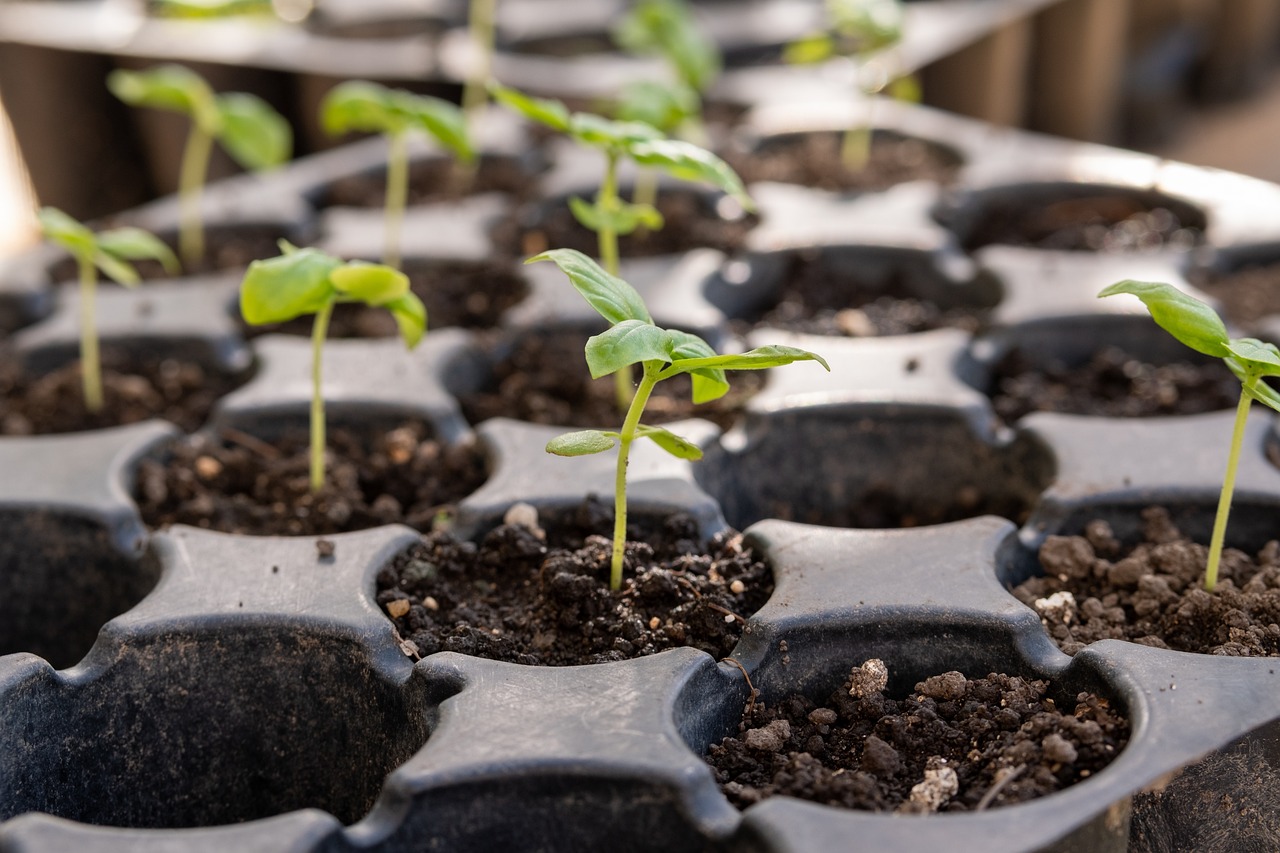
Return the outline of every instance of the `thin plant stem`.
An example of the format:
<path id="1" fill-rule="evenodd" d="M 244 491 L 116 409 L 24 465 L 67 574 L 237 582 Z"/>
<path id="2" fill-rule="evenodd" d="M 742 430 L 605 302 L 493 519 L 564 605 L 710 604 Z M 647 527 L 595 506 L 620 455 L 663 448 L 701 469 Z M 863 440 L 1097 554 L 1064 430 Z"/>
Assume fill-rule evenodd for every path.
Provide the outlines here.
<path id="1" fill-rule="evenodd" d="M 318 493 L 323 488 L 325 472 L 324 456 L 326 439 L 324 404 L 322 392 L 322 358 L 323 346 L 330 318 L 335 302 L 329 301 L 316 312 L 312 335 L 312 395 L 310 417 L 310 485 L 312 493 Z"/>
<path id="2" fill-rule="evenodd" d="M 93 414 L 101 411 L 104 404 L 98 337 L 96 327 L 95 297 L 97 276 L 93 262 L 87 258 L 78 258 L 80 307 L 80 337 L 82 386 L 86 409 Z"/>
<path id="3" fill-rule="evenodd" d="M 213 135 L 201 128 L 198 122 L 193 123 L 184 148 L 180 170 L 179 193 L 180 220 L 179 249 L 184 267 L 189 271 L 195 269 L 203 258 L 205 247 L 201 209 L 201 197 L 213 143 Z"/>
<path id="4" fill-rule="evenodd" d="M 1247 419 L 1252 400 L 1246 390 L 1242 388 L 1241 398 L 1237 408 L 1227 465 L 1212 532 L 1205 577 L 1205 589 L 1211 591 L 1216 587 L 1219 565 L 1224 544 L 1225 534 Z"/>
<path id="5" fill-rule="evenodd" d="M 869 163 L 873 138 L 874 106 L 874 93 L 868 93 L 866 97 L 866 107 L 863 123 L 847 128 L 843 135 L 841 145 L 841 160 L 846 169 L 852 172 L 857 172 L 866 168 Z"/>
<path id="6" fill-rule="evenodd" d="M 496 0 L 471 0 L 469 12 L 469 27 L 473 48 L 478 54 L 478 59 L 465 83 L 461 103 L 466 119 L 468 130 L 474 132 L 477 115 L 488 101 L 487 85 L 492 73 L 492 61 L 495 39 Z"/>
<path id="7" fill-rule="evenodd" d="M 597 210 L 602 213 L 600 226 L 597 233 L 601 264 L 608 273 L 615 276 L 619 275 L 618 237 L 611 218 L 618 207 L 617 174 L 618 154 L 608 151 L 605 174 L 596 201 Z M 615 398 L 619 411 L 626 411 L 632 400 L 631 371 L 625 368 L 614 373 Z"/>
<path id="8" fill-rule="evenodd" d="M 388 135 L 388 158 L 385 206 L 385 241 L 383 263 L 398 270 L 401 264 L 401 236 L 408 191 L 408 156 L 406 135 L 402 132 L 394 132 Z"/>
<path id="9" fill-rule="evenodd" d="M 615 481 L 615 519 L 612 548 L 610 582 L 610 588 L 615 591 L 621 588 L 627 524 L 627 489 L 626 476 L 631 445 L 635 438 L 640 419 L 648 399 L 657 381 L 657 375 L 662 366 L 654 361 L 652 369 L 646 362 L 642 379 L 630 405 L 620 433 Z"/>
<path id="10" fill-rule="evenodd" d="M 657 200 L 658 192 L 658 180 L 657 175 L 652 169 L 644 169 L 639 171 L 636 177 L 632 201 L 637 205 L 655 206 Z M 641 235 L 646 234 L 648 230 L 643 223 L 636 228 L 636 234 Z"/>

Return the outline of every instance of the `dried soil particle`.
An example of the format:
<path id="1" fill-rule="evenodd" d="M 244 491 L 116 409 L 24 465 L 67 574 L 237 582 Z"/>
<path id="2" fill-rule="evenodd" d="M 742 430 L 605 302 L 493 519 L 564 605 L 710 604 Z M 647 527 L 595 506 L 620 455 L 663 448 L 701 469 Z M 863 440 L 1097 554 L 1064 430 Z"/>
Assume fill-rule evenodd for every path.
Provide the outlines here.
<path id="1" fill-rule="evenodd" d="M 104 408 L 98 413 L 89 413 L 84 403 L 80 366 L 78 361 L 43 376 L 30 376 L 11 360 L 0 363 L 0 435 L 38 435 L 99 429 L 157 418 L 168 420 L 189 433 L 203 425 L 217 400 L 240 385 L 247 377 L 228 376 L 195 363 L 171 358 L 133 356 L 108 345 L 102 349 Z"/>
<path id="2" fill-rule="evenodd" d="M 1144 540 L 1133 548 L 1123 548 L 1104 521 L 1091 521 L 1083 536 L 1050 536 L 1039 550 L 1045 575 L 1027 580 L 1013 589 L 1014 596 L 1037 612 L 1054 641 L 1068 654 L 1075 654 L 1087 644 L 1102 639 L 1121 639 L 1161 648 L 1233 656 L 1280 656 L 1280 543 L 1271 540 L 1254 558 L 1233 548 L 1224 552 L 1214 592 L 1202 588 L 1208 548 L 1183 538 L 1164 508 L 1154 507 L 1143 510 Z"/>
<path id="3" fill-rule="evenodd" d="M 1125 417 L 1142 417 L 1156 415 L 1185 415 L 1233 408 L 1239 400 L 1239 382 L 1219 360 L 1200 364 L 1184 361 L 1153 365 L 1129 356 L 1116 347 L 1107 347 L 1096 352 L 1087 363 L 1073 368 L 1057 362 L 1042 368 L 1035 368 L 1019 350 L 1014 350 L 997 364 L 992 375 L 992 402 L 998 415 L 1009 424 L 1032 412 L 1040 411 Z"/>
<path id="4" fill-rule="evenodd" d="M 1059 710 L 1046 682 L 1002 674 L 970 679 L 958 672 L 943 673 L 916 684 L 914 693 L 899 701 L 886 696 L 882 688 L 849 693 L 863 666 L 853 668 L 854 676 L 819 703 L 799 695 L 787 696 L 771 706 L 757 701 L 746 709 L 737 734 L 711 746 L 706 756 L 726 797 L 741 809 L 771 796 L 784 795 L 854 809 L 914 813 L 967 811 L 1017 803 L 1058 791 L 1104 768 L 1128 742 L 1128 723 L 1103 697 L 1080 692 L 1069 711 Z"/>
<path id="5" fill-rule="evenodd" d="M 1220 301 L 1227 319 L 1247 328 L 1261 317 L 1280 313 L 1280 262 L 1267 265 L 1249 266 L 1229 274 L 1215 275 L 1201 273 L 1192 277 L 1193 283 Z"/>
<path id="6" fill-rule="evenodd" d="M 168 446 L 163 457 L 141 461 L 134 490 L 144 521 L 153 528 L 180 523 L 227 532 L 261 535 L 319 535 L 351 531 L 389 523 L 404 523 L 420 529 L 428 529 L 439 514 L 480 486 L 487 474 L 482 454 L 474 445 L 445 446 L 430 438 L 427 428 L 415 421 L 375 435 L 350 429 L 329 428 L 326 458 L 326 485 L 315 495 L 309 489 L 309 440 L 305 429 L 292 430 L 271 444 L 232 430 L 221 430 L 218 436 L 203 434 L 188 436 Z"/>
<path id="7" fill-rule="evenodd" d="M 953 181 L 961 163 L 959 156 L 938 145 L 887 131 L 875 131 L 868 162 L 862 169 L 849 169 L 841 155 L 842 133 L 828 132 L 789 134 L 767 140 L 758 150 L 745 154 L 728 154 L 728 160 L 747 183 L 768 181 L 799 184 L 828 191 L 880 191 L 904 182 L 924 180 L 947 184 Z"/>
<path id="8" fill-rule="evenodd" d="M 398 631 L 423 656 L 443 650 L 529 665 L 574 665 L 631 659 L 686 645 L 706 651 L 718 659 L 728 656 L 742 634 L 743 621 L 764 603 L 774 588 L 769 569 L 741 545 L 741 536 L 728 532 L 717 535 L 704 547 L 698 540 L 695 521 L 683 514 L 668 515 L 650 534 L 630 524 L 623 586 L 617 593 L 607 588 L 612 540 L 599 534 L 611 531 L 612 511 L 591 500 L 566 520 L 540 531 L 521 524 L 502 524 L 476 544 L 440 532 L 432 533 L 382 571 L 378 578 L 378 600 L 391 614 L 403 608 L 394 602 L 408 600 L 408 611 L 394 620 Z"/>
<path id="9" fill-rule="evenodd" d="M 489 384 L 478 391 L 459 396 L 465 416 L 474 425 L 497 415 L 549 425 L 592 427 L 621 424 L 624 413 L 617 406 L 612 376 L 592 380 L 582 359 L 587 333 L 567 332 L 534 332 L 519 339 L 508 354 L 495 360 Z M 763 372 L 741 371 L 732 375 L 729 394 L 711 403 L 694 406 L 690 398 L 691 383 L 686 376 L 675 377 L 658 385 L 645 408 L 644 423 L 657 424 L 692 417 L 706 418 L 726 429 L 736 418 L 746 400 L 763 385 Z"/>
<path id="10" fill-rule="evenodd" d="M 964 239 L 964 248 L 970 252 L 986 245 L 1000 244 L 1066 251 L 1137 251 L 1192 247 L 1202 242 L 1203 234 L 1197 223 L 1183 222 L 1173 210 L 1129 196 L 1118 194 L 1061 199 L 1056 201 L 1024 200 L 988 204 L 977 226 Z"/>
<path id="11" fill-rule="evenodd" d="M 498 192 L 522 198 L 531 194 L 535 180 L 517 160 L 507 157 L 482 157 L 473 174 L 452 159 L 435 157 L 412 161 L 409 168 L 407 205 L 418 205 L 453 201 L 475 194 Z M 386 190 L 386 175 L 384 170 L 340 178 L 330 184 L 317 203 L 318 207 L 342 206 L 376 208 L 385 206 Z"/>

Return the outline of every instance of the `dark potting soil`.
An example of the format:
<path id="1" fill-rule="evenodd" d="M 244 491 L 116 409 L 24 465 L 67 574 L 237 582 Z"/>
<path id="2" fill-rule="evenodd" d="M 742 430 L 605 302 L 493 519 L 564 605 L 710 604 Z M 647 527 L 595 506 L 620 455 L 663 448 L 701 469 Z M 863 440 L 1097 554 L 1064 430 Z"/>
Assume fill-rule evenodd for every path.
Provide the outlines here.
<path id="1" fill-rule="evenodd" d="M 1052 250 L 1104 252 L 1157 250 L 1163 248 L 1190 248 L 1201 243 L 1203 238 L 1202 223 L 1184 221 L 1172 210 L 1123 195 L 1100 195 L 1088 197 L 1072 198 L 1046 203 L 1024 200 L 1008 203 L 991 203 L 985 209 L 977 225 L 962 241 L 967 252 L 992 244 L 1023 246 Z"/>
<path id="2" fill-rule="evenodd" d="M 153 528 L 182 523 L 221 531 L 259 535 L 319 535 L 357 530 L 388 523 L 402 523 L 425 530 L 457 501 L 481 486 L 487 474 L 483 454 L 473 445 L 444 446 L 430 437 L 427 427 L 413 421 L 379 433 L 331 427 L 328 432 L 325 487 L 315 495 L 309 489 L 309 441 L 306 429 L 295 429 L 268 443 L 238 431 L 222 429 L 217 436 L 196 433 L 168 445 L 160 458 L 147 458 L 139 464 L 134 491 L 144 521 Z"/>
<path id="3" fill-rule="evenodd" d="M 1185 539 L 1162 507 L 1144 509 L 1144 540 L 1134 547 L 1122 547 L 1106 522 L 1097 519 L 1088 525 L 1083 536 L 1050 536 L 1039 550 L 1044 576 L 1031 578 L 1013 589 L 1013 595 L 1036 611 L 1055 642 L 1067 654 L 1074 654 L 1091 642 L 1103 639 L 1123 639 L 1154 647 L 1233 656 L 1280 656 L 1280 543 L 1271 540 L 1255 557 L 1233 549 L 1225 549 L 1219 571 L 1219 581 L 1212 593 L 1202 587 L 1208 548 Z"/>
<path id="4" fill-rule="evenodd" d="M 1280 313 L 1280 263 L 1265 265 L 1249 266 L 1229 274 L 1219 275 L 1201 273 L 1192 275 L 1193 283 L 1220 301 L 1227 319 L 1248 328 L 1259 319 L 1265 316 Z"/>
<path id="5" fill-rule="evenodd" d="M 868 161 L 862 168 L 850 169 L 841 155 L 843 133 L 823 132 L 790 134 L 768 140 L 757 150 L 749 153 L 728 155 L 729 161 L 747 183 L 767 181 L 799 184 L 828 191 L 880 191 L 904 182 L 924 180 L 947 184 L 953 181 L 961 164 L 959 156 L 936 144 L 886 131 L 876 131 L 873 137 Z"/>
<path id="6" fill-rule="evenodd" d="M 534 179 L 516 159 L 505 157 L 482 157 L 474 171 L 469 171 L 451 158 L 431 157 L 410 162 L 407 204 L 412 205 L 454 201 L 472 194 L 499 192 L 522 198 L 529 196 L 533 191 Z M 379 208 L 385 206 L 386 190 L 386 175 L 384 170 L 345 177 L 333 182 L 319 199 L 317 207 L 346 206 L 369 208 Z"/>
<path id="7" fill-rule="evenodd" d="M 784 795 L 847 808 L 912 814 L 971 811 L 1017 803 L 1060 790 L 1103 769 L 1128 742 L 1129 723 L 1105 698 L 1081 692 L 1060 711 L 1046 682 L 998 673 L 974 679 L 952 670 L 917 683 L 912 694 L 898 701 L 885 695 L 888 667 L 874 658 L 854 668 L 840 687 L 819 703 L 794 694 L 770 706 L 756 700 L 747 707 L 737 734 L 709 747 L 707 758 L 726 797 L 741 809 L 770 796 Z"/>
<path id="8" fill-rule="evenodd" d="M 230 376 L 189 361 L 159 357 L 137 357 L 107 345 L 102 349 L 104 408 L 93 414 L 85 408 L 79 360 L 42 376 L 30 376 L 13 360 L 0 361 L 0 435 L 38 435 L 99 429 L 157 418 L 168 420 L 189 433 L 203 425 L 217 400 L 243 383 L 248 376 Z"/>
<path id="9" fill-rule="evenodd" d="M 945 327 L 959 328 L 972 333 L 980 327 L 985 311 L 978 307 L 960 306 L 946 308 L 914 295 L 908 283 L 899 279 L 873 289 L 856 280 L 856 271 L 836 270 L 818 260 L 796 257 L 783 279 L 778 302 L 765 311 L 742 317 L 737 331 L 744 335 L 752 328 L 768 327 L 806 334 L 857 337 L 907 334 Z"/>
<path id="10" fill-rule="evenodd" d="M 736 202 L 727 198 L 722 199 L 722 205 L 731 209 L 724 215 L 718 212 L 715 198 L 691 189 L 664 189 L 659 192 L 656 207 L 664 218 L 664 225 L 659 231 L 639 231 L 619 239 L 620 257 L 641 257 L 683 253 L 698 248 L 712 248 L 731 253 L 741 246 L 746 234 L 755 225 L 756 217 L 741 212 Z M 595 258 L 598 254 L 598 236 L 579 224 L 563 199 L 544 203 L 529 216 L 527 210 L 499 223 L 493 231 L 494 242 L 512 256 L 526 257 L 554 248 L 573 248 Z"/>
<path id="11" fill-rule="evenodd" d="M 507 265 L 496 263 L 423 263 L 410 260 L 405 262 L 404 269 L 410 280 L 410 287 L 426 306 L 429 329 L 448 327 L 487 329 L 497 326 L 502 314 L 524 298 L 528 290 L 527 282 Z M 371 338 L 396 336 L 399 332 L 394 318 L 388 311 L 359 304 L 340 304 L 335 307 L 328 330 L 329 338 Z M 245 336 L 278 333 L 311 336 L 315 318 L 308 316 L 280 324 L 253 327 L 241 321 Z"/>
<path id="12" fill-rule="evenodd" d="M 459 540 L 447 533 L 432 533 L 378 574 L 378 600 L 392 618 L 409 651 L 423 656 L 444 650 L 530 665 L 575 665 L 637 658 L 675 647 L 692 646 L 719 658 L 727 657 L 740 638 L 745 620 L 765 602 L 774 588 L 770 570 L 742 545 L 740 535 L 726 531 L 701 544 L 693 518 L 677 513 L 650 525 L 629 525 L 623 585 L 617 593 L 608 589 L 613 510 L 591 499 L 565 517 L 542 527 L 531 507 L 520 505 L 478 544 Z"/>
<path id="13" fill-rule="evenodd" d="M 1140 417 L 1156 415 L 1186 415 L 1232 408 L 1239 402 L 1240 384 L 1220 360 L 1198 364 L 1185 361 L 1153 365 L 1131 357 L 1113 346 L 1097 351 L 1087 363 L 1074 368 L 1055 363 L 1042 369 L 1033 368 L 1020 350 L 1013 350 L 996 365 L 991 382 L 993 406 L 1000 417 L 1010 423 L 1032 412 L 1041 411 L 1121 417 Z"/>
<path id="14" fill-rule="evenodd" d="M 202 262 L 194 268 L 183 267 L 178 275 L 182 277 L 245 268 L 254 260 L 274 257 L 280 254 L 278 242 L 285 234 L 278 226 L 226 226 L 207 229 L 205 234 L 206 250 Z M 133 263 L 142 279 L 153 280 L 173 278 L 159 262 L 147 260 Z M 54 282 L 75 281 L 78 275 L 76 263 L 68 258 L 56 263 L 49 272 Z M 158 235 L 177 253 L 176 235 Z M 99 277 L 106 285 L 115 285 Z"/>
<path id="15" fill-rule="evenodd" d="M 473 425 L 499 415 L 540 424 L 587 427 L 620 426 L 624 413 L 617 407 L 613 377 L 592 379 L 584 362 L 583 352 L 588 334 L 572 332 L 536 332 L 523 336 L 505 356 L 495 359 L 490 383 L 478 391 L 458 395 L 464 414 Z M 658 385 L 645 408 L 644 423 L 657 424 L 692 417 L 705 418 L 726 429 L 736 419 L 747 399 L 763 386 L 763 372 L 741 371 L 730 375 L 731 391 L 719 400 L 696 406 L 690 400 L 691 383 L 686 376 L 675 377 Z"/>

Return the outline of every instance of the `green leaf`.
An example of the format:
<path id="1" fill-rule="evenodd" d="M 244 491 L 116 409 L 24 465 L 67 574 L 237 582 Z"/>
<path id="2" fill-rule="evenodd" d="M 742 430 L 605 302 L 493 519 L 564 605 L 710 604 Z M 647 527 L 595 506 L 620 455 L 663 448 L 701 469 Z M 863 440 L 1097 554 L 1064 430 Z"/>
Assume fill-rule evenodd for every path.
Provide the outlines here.
<path id="1" fill-rule="evenodd" d="M 167 64 L 141 71 L 115 70 L 108 75 L 107 84 L 112 93 L 129 105 L 170 110 L 189 115 L 206 133 L 215 134 L 219 131 L 220 115 L 215 105 L 214 94 L 203 78 L 189 69 L 179 65 Z"/>
<path id="2" fill-rule="evenodd" d="M 449 102 L 439 98 L 414 94 L 404 90 L 392 90 L 390 94 L 391 102 L 399 114 L 404 117 L 406 124 L 422 129 L 451 151 L 458 159 L 468 162 L 474 160 L 475 152 L 468 137 L 465 116 L 461 109 Z"/>
<path id="3" fill-rule="evenodd" d="M 1256 379 L 1252 384 L 1246 383 L 1243 390 L 1250 398 L 1280 412 L 1280 394 L 1272 387 L 1260 379 Z"/>
<path id="4" fill-rule="evenodd" d="M 571 196 L 568 200 L 568 205 L 575 220 L 585 228 L 593 232 L 597 232 L 601 230 L 604 218 L 596 205 L 578 196 Z"/>
<path id="5" fill-rule="evenodd" d="M 859 54 L 872 52 L 898 43 L 902 39 L 903 16 L 900 0 L 827 0 L 833 30 L 853 42 L 852 53 Z"/>
<path id="6" fill-rule="evenodd" d="M 554 249 L 527 259 L 526 264 L 549 260 L 555 263 L 568 277 L 571 283 L 593 308 L 610 324 L 614 325 L 626 320 L 636 320 L 651 324 L 652 320 L 640 295 L 629 283 L 608 273 L 593 260 L 579 251 L 570 249 Z"/>
<path id="7" fill-rule="evenodd" d="M 42 232 L 45 237 L 61 245 L 74 255 L 87 258 L 92 255 L 96 247 L 95 236 L 89 228 L 56 207 L 47 206 L 41 208 L 37 215 Z"/>
<path id="8" fill-rule="evenodd" d="M 396 300 L 409 292 L 409 279 L 405 274 L 389 266 L 358 261 L 353 261 L 333 270 L 328 276 L 332 285 L 346 297 L 377 307 Z"/>
<path id="9" fill-rule="evenodd" d="M 274 10 L 270 0 L 150 0 L 156 15 L 162 17 L 192 19 L 205 19 L 247 15 L 274 15 Z"/>
<path id="10" fill-rule="evenodd" d="M 135 287 L 139 282 L 140 278 L 135 268 L 126 261 L 117 258 L 101 250 L 93 252 L 92 261 L 108 278 L 128 287 Z"/>
<path id="11" fill-rule="evenodd" d="M 723 369 L 712 367 L 701 367 L 688 371 L 692 381 L 691 398 L 695 405 L 710 402 L 725 395 L 730 387 Z M 713 347 L 700 337 L 686 332 L 670 330 L 673 339 L 672 358 L 673 363 L 701 358 L 709 358 L 717 355 Z"/>
<path id="12" fill-rule="evenodd" d="M 653 205 L 617 202 L 612 210 L 606 211 L 595 205 L 575 196 L 569 199 L 570 210 L 577 221 L 589 230 L 597 232 L 607 225 L 619 235 L 624 236 L 632 233 L 641 225 L 650 230 L 660 230 L 665 222 L 662 216 Z"/>
<path id="13" fill-rule="evenodd" d="M 489 91 L 495 100 L 532 121 L 542 124 L 560 132 L 570 132 L 570 113 L 567 107 L 559 100 L 536 98 L 492 81 L 489 85 Z"/>
<path id="14" fill-rule="evenodd" d="M 1227 347 L 1228 337 L 1223 322 L 1211 307 L 1167 284 L 1126 280 L 1107 286 L 1099 294 L 1100 298 L 1123 293 L 1137 296 L 1146 306 L 1155 321 L 1178 340 L 1194 350 L 1214 357 L 1223 357 L 1229 354 Z"/>
<path id="15" fill-rule="evenodd" d="M 563 434 L 550 440 L 545 448 L 548 453 L 566 457 L 590 455 L 612 450 L 617 444 L 618 433 L 599 430 L 582 430 Z"/>
<path id="16" fill-rule="evenodd" d="M 421 300 L 413 292 L 407 292 L 398 298 L 382 305 L 391 312 L 397 324 L 401 338 L 408 348 L 412 349 L 420 342 L 426 333 L 427 321 L 427 311 Z"/>
<path id="17" fill-rule="evenodd" d="M 578 112 L 571 116 L 568 133 L 585 144 L 598 148 L 607 150 L 611 149 L 629 153 L 633 147 L 641 143 L 664 138 L 661 132 L 656 128 L 643 122 L 633 121 L 614 121 L 595 114 Z"/>
<path id="18" fill-rule="evenodd" d="M 665 451 L 678 458 L 695 461 L 702 458 L 703 452 L 697 445 L 663 428 L 641 424 L 637 428 L 637 436 L 649 438 Z"/>
<path id="19" fill-rule="evenodd" d="M 289 160 L 292 150 L 292 130 L 287 120 L 261 98 L 247 93 L 230 93 L 217 96 L 215 103 L 221 118 L 221 126 L 217 134 L 218 141 L 241 166 L 252 170 L 263 170 L 283 164 Z"/>
<path id="20" fill-rule="evenodd" d="M 308 247 L 271 259 L 254 261 L 249 267 L 242 282 L 240 294 L 241 311 L 247 323 L 254 325 L 282 322 L 301 316 L 314 313 L 335 297 L 337 292 L 330 280 L 331 273 L 342 265 L 340 261 Z"/>
<path id="21" fill-rule="evenodd" d="M 97 238 L 99 247 L 105 252 L 115 257 L 130 260 L 152 259 L 159 261 L 167 272 L 172 275 L 177 274 L 181 268 L 177 258 L 169 246 L 149 232 L 138 228 L 124 227 L 101 232 Z"/>
<path id="22" fill-rule="evenodd" d="M 675 68 L 682 82 L 700 91 L 705 90 L 719 72 L 721 65 L 720 54 L 714 42 L 702 35 L 687 5 L 676 0 L 640 0 L 614 30 L 614 37 L 620 46 L 635 54 L 660 54 Z"/>
<path id="23" fill-rule="evenodd" d="M 678 140 L 656 139 L 635 144 L 629 151 L 629 155 L 639 164 L 658 168 L 679 179 L 710 183 L 736 199 L 748 210 L 754 210 L 754 202 L 746 193 L 740 178 L 728 164 L 710 152 L 690 143 Z"/>
<path id="24" fill-rule="evenodd" d="M 1234 359 L 1249 373 L 1255 375 L 1280 375 L 1280 352 L 1274 344 L 1264 342 L 1254 338 L 1241 338 L 1228 341 L 1226 347 Z"/>
<path id="25" fill-rule="evenodd" d="M 822 62 L 832 58 L 835 54 L 835 42 L 827 33 L 813 33 L 786 45 L 783 52 L 783 61 L 788 64 L 801 65 Z"/>
<path id="26" fill-rule="evenodd" d="M 322 126 L 329 135 L 336 135 L 353 131 L 372 133 L 393 133 L 403 130 L 406 118 L 391 106 L 388 87 L 367 81 L 355 80 L 338 84 L 327 93 L 321 103 L 320 114 Z"/>
<path id="27" fill-rule="evenodd" d="M 585 350 L 586 360 L 593 379 L 606 376 L 635 363 L 656 360 L 664 362 L 671 360 L 672 338 L 668 331 L 642 320 L 624 320 L 603 333 L 589 338 Z"/>
<path id="28" fill-rule="evenodd" d="M 823 357 L 811 352 L 793 347 L 777 345 L 771 345 L 757 348 L 741 354 L 731 354 L 683 359 L 672 364 L 663 374 L 672 374 L 705 367 L 714 367 L 724 370 L 759 370 L 792 363 L 798 361 L 816 361 L 829 371 L 830 367 Z"/>
<path id="29" fill-rule="evenodd" d="M 688 85 L 681 83 L 669 85 L 647 80 L 633 82 L 624 87 L 617 105 L 616 114 L 620 120 L 631 122 L 642 122 L 656 128 L 669 135 L 674 134 L 683 123 L 698 115 L 700 111 L 700 101 L 696 91 Z"/>

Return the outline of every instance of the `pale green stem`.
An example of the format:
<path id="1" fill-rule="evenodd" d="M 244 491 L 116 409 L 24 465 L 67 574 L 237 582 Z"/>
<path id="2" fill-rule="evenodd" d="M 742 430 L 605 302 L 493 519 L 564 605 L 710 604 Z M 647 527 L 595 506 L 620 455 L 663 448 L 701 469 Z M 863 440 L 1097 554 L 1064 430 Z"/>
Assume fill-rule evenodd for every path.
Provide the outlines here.
<path id="1" fill-rule="evenodd" d="M 323 488 L 325 471 L 324 457 L 326 438 L 324 403 L 322 392 L 322 352 L 330 317 L 335 303 L 331 301 L 323 305 L 316 313 L 312 335 L 312 395 L 310 419 L 310 485 L 312 493 L 317 493 Z"/>
<path id="2" fill-rule="evenodd" d="M 469 14 L 469 30 L 474 49 L 478 55 L 478 60 L 465 83 L 462 98 L 462 106 L 469 129 L 474 135 L 476 116 L 488 101 L 487 85 L 492 73 L 492 58 L 494 53 L 496 0 L 471 0 Z"/>
<path id="3" fill-rule="evenodd" d="M 408 156 L 406 135 L 402 132 L 393 132 L 388 135 L 388 158 L 385 209 L 385 229 L 384 264 L 396 269 L 400 269 L 401 259 L 401 236 L 408 191 Z"/>
<path id="4" fill-rule="evenodd" d="M 650 169 L 644 169 L 639 171 L 636 177 L 632 202 L 637 205 L 655 206 L 657 200 L 658 192 L 658 178 L 656 172 Z M 637 229 L 637 234 L 644 234 L 648 230 L 642 223 Z"/>
<path id="5" fill-rule="evenodd" d="M 197 267 L 204 255 L 204 237 L 201 210 L 201 197 L 213 144 L 213 136 L 193 122 L 184 150 L 180 169 L 179 192 L 180 221 L 179 248 L 184 267 L 189 271 Z"/>
<path id="6" fill-rule="evenodd" d="M 662 365 L 656 363 L 656 367 L 652 371 L 647 363 L 640 384 L 631 402 L 620 433 L 615 481 L 615 520 L 612 549 L 610 588 L 616 591 L 621 587 L 627 523 L 626 477 L 631 445 L 635 438 L 640 419 L 648 399 L 657 381 L 657 374 Z"/>
<path id="7" fill-rule="evenodd" d="M 104 404 L 99 349 L 99 341 L 96 328 L 95 296 L 96 292 L 96 270 L 91 260 L 78 257 L 80 304 L 81 363 L 82 385 L 86 409 L 92 413 L 100 412 Z"/>
<path id="8" fill-rule="evenodd" d="M 1235 482 L 1247 419 L 1252 400 L 1242 388 L 1241 398 L 1237 408 L 1227 465 L 1212 532 L 1205 578 L 1205 588 L 1210 591 L 1215 588 Z"/>
<path id="9" fill-rule="evenodd" d="M 603 213 L 601 225 L 597 233 L 601 264 L 607 272 L 615 276 L 619 275 L 618 237 L 611 218 L 618 206 L 617 175 L 618 155 L 610 150 L 607 154 L 606 170 L 596 201 L 596 208 Z M 614 373 L 615 397 L 619 410 L 626 411 L 632 400 L 631 373 L 630 368 L 624 368 Z"/>
<path id="10" fill-rule="evenodd" d="M 856 172 L 866 168 L 869 163 L 874 130 L 874 91 L 866 94 L 866 108 L 864 124 L 846 129 L 841 143 L 841 158 L 844 165 L 850 172 Z"/>

